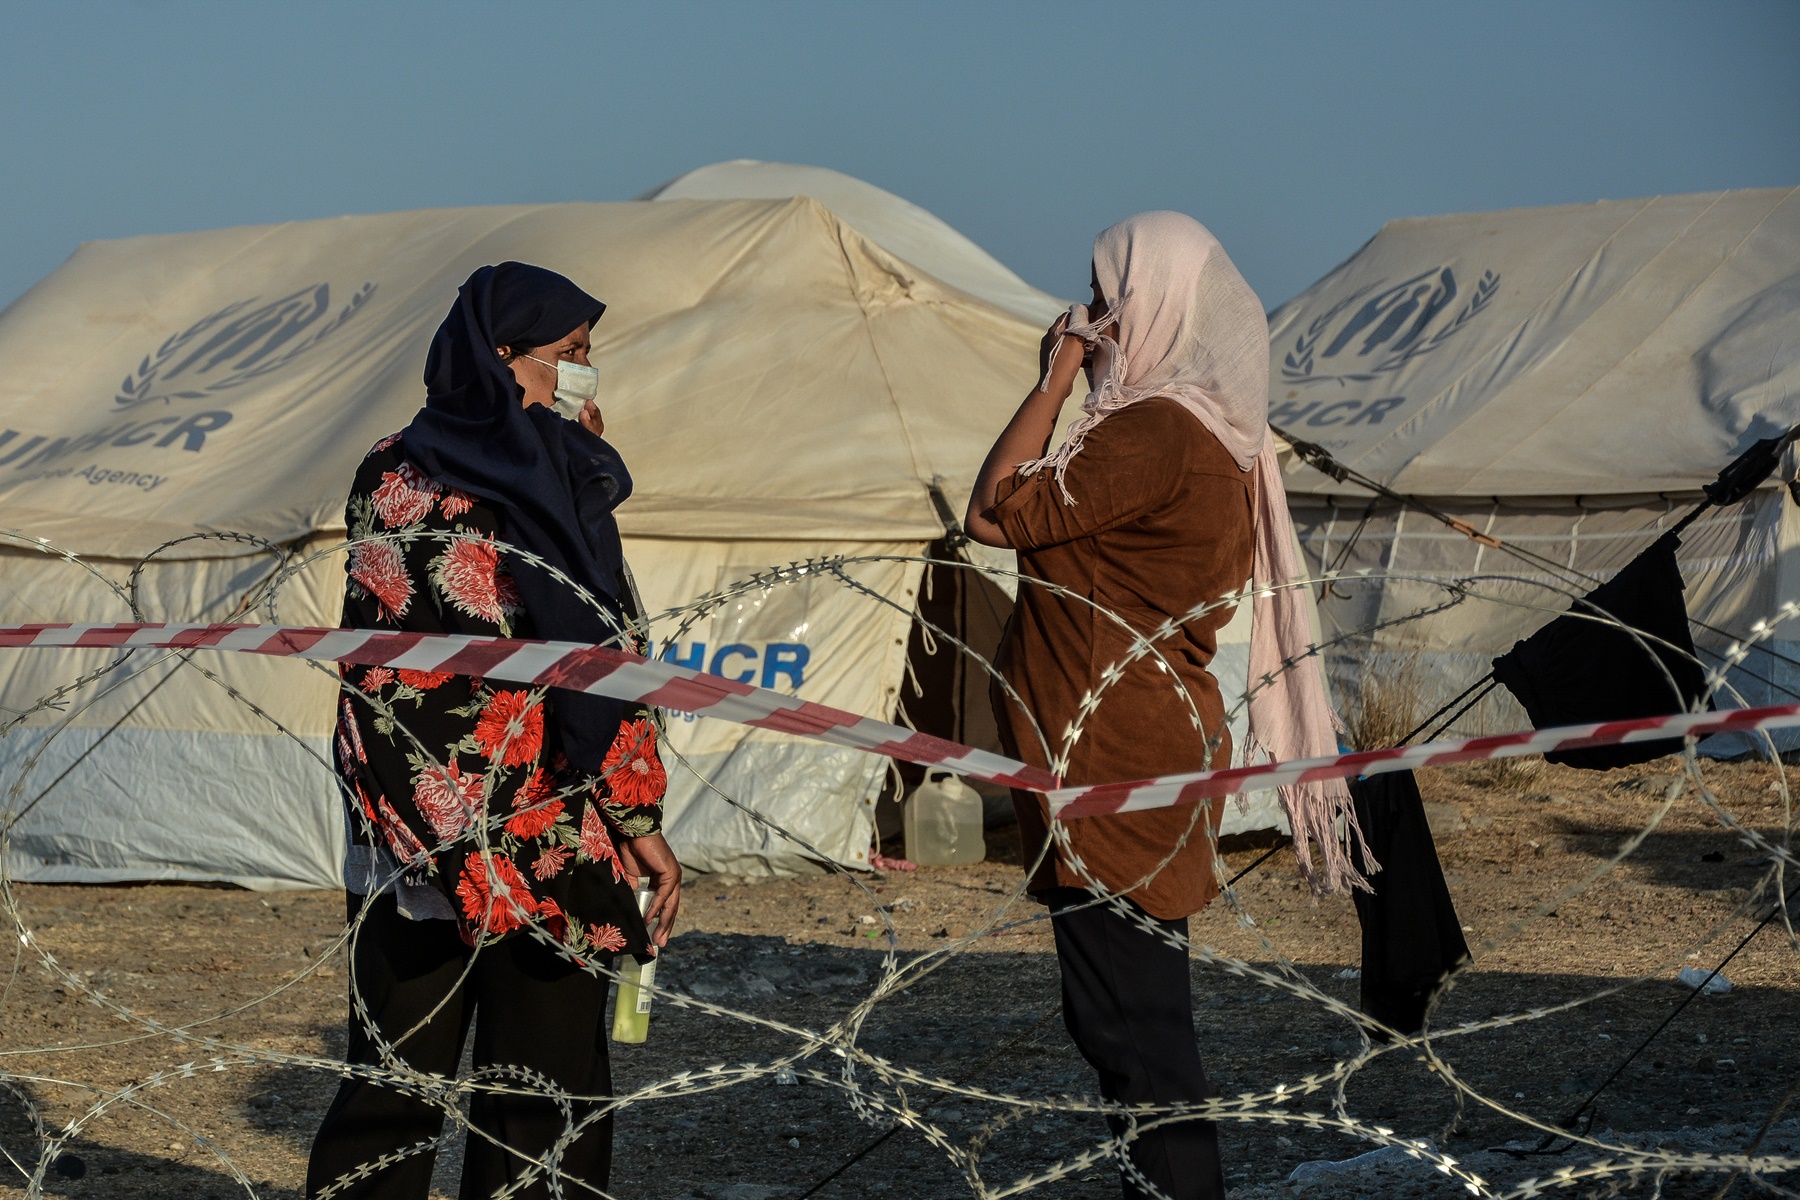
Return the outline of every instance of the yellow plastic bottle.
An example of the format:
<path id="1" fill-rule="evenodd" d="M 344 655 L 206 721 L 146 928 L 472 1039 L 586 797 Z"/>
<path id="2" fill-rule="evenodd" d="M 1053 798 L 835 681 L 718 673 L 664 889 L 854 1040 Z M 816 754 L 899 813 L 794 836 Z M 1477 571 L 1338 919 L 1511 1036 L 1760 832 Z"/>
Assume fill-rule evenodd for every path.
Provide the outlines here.
<path id="1" fill-rule="evenodd" d="M 617 986 L 611 1035 L 613 1042 L 636 1044 L 643 1043 L 647 1038 L 652 995 L 647 989 L 653 986 L 656 962 L 641 964 L 631 955 L 622 955 L 620 969 L 621 979 Z M 646 913 L 652 896 L 649 877 L 640 877 L 637 881 L 636 899 L 641 915 Z"/>

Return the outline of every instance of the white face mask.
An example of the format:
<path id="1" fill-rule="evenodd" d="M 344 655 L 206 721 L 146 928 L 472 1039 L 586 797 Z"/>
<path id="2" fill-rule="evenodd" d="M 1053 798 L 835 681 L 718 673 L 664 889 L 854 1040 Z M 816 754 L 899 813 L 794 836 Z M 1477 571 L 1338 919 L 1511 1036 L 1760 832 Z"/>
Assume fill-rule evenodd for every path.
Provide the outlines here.
<path id="1" fill-rule="evenodd" d="M 557 370 L 557 385 L 554 392 L 555 402 L 553 406 L 560 415 L 572 420 L 578 419 L 584 410 L 585 402 L 597 398 L 599 371 L 595 368 L 564 360 L 552 363 L 527 354 L 522 356 Z"/>

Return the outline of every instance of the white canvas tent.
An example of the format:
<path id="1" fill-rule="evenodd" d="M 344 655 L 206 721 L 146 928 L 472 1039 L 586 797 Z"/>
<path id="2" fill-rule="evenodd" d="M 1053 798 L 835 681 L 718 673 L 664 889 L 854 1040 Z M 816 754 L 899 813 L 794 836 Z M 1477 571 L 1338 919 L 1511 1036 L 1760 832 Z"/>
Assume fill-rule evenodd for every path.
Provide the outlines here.
<path id="1" fill-rule="evenodd" d="M 510 258 L 544 263 L 571 275 L 610 304 L 594 338 L 609 435 L 630 463 L 637 489 L 619 515 L 629 557 L 651 610 L 688 602 L 759 567 L 822 555 L 917 555 L 945 533 L 933 486 L 958 509 L 990 441 L 1032 381 L 1037 338 L 1059 307 L 930 215 L 866 184 L 817 169 L 737 162 L 706 169 L 659 189 L 657 201 L 419 211 L 88 244 L 0 316 L 0 498 L 6 527 L 83 557 L 80 565 L 18 541 L 0 549 L 0 622 L 132 620 L 225 619 L 283 553 L 307 564 L 281 593 L 276 615 L 287 623 L 336 625 L 340 602 L 343 495 L 355 463 L 374 440 L 404 425 L 421 402 L 424 351 L 457 286 L 475 266 Z M 253 886 L 334 886 L 339 878 L 343 819 L 326 753 L 335 679 L 294 663 L 202 654 L 188 664 L 145 658 L 0 738 L 0 778 L 13 785 L 7 869 L 23 880 L 227 879 Z M 865 861 L 883 759 L 715 722 L 675 721 L 670 744 L 695 770 L 672 769 L 668 834 L 690 866 L 751 872 L 805 870 L 810 858 L 719 798 L 727 792 L 844 864 Z M 862 713 L 895 711 L 923 569 L 918 563 L 872 562 L 851 571 L 872 596 L 823 578 L 728 606 L 660 649 L 676 659 Z M 1 721 L 108 658 L 90 652 L 14 651 L 0 657 Z M 1228 691 L 1242 688 L 1242 632 L 1219 658 Z M 226 531 L 261 540 L 193 540 Z"/>
<path id="2" fill-rule="evenodd" d="M 1041 328 L 1065 305 L 1030 286 L 962 234 L 926 210 L 866 182 L 828 169 L 792 164 L 735 160 L 698 168 L 640 195 L 639 200 L 714 200 L 812 198 L 900 260 L 942 282 Z"/>
<path id="3" fill-rule="evenodd" d="M 1769 189 L 1393 221 L 1348 261 L 1272 315 L 1272 422 L 1402 494 L 1424 499 L 1487 535 L 1530 549 L 1590 578 L 1607 579 L 1701 499 L 1699 490 L 1751 443 L 1800 423 L 1800 189 Z M 1369 493 L 1294 462 L 1287 482 L 1296 522 L 1309 562 L 1418 577 L 1344 587 L 1318 606 L 1328 635 L 1351 635 L 1443 599 L 1432 581 L 1486 573 L 1516 577 L 1517 582 L 1490 580 L 1483 588 L 1539 607 L 1519 608 L 1474 601 L 1349 642 L 1339 656 L 1339 670 L 1354 666 L 1359 652 L 1419 654 L 1425 677 L 1447 696 L 1486 671 L 1489 661 L 1567 602 L 1538 586 L 1555 575 L 1473 541 L 1414 510 L 1369 503 Z M 1792 454 L 1774 479 L 1740 506 L 1709 512 L 1686 533 L 1680 553 L 1691 616 L 1737 634 L 1800 595 L 1800 511 L 1783 483 L 1794 475 Z M 1749 703 L 1782 702 L 1800 689 L 1800 634 L 1791 625 L 1732 677 Z M 1696 643 L 1711 664 L 1732 637 L 1696 627 Z"/>

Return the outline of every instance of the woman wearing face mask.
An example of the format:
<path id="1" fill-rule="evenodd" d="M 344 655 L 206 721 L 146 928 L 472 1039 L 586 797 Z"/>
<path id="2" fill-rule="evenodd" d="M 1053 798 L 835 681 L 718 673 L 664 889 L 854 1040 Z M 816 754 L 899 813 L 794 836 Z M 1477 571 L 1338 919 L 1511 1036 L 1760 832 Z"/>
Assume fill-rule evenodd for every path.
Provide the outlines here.
<path id="1" fill-rule="evenodd" d="M 582 969 L 621 953 L 647 960 L 668 937 L 679 905 L 681 871 L 660 832 L 663 776 L 651 713 L 600 697 L 419 671 L 347 667 L 334 743 L 352 820 L 346 874 L 353 939 L 348 1061 L 354 1068 L 329 1108 L 311 1150 L 307 1196 L 426 1200 L 445 1109 L 458 1103 L 454 1091 L 420 1099 L 453 1079 L 472 1024 L 476 1073 L 460 1196 L 548 1197 L 553 1173 L 565 1195 L 605 1188 L 611 1163 L 611 1116 L 597 1117 L 596 1099 L 610 1095 L 604 979 Z M 354 628 L 541 638 L 632 646 L 636 610 L 612 511 L 630 495 L 631 480 L 615 450 L 601 438 L 589 333 L 605 307 L 560 274 L 510 261 L 474 272 L 435 336 L 425 368 L 426 404 L 405 430 L 377 442 L 357 471 L 345 517 L 352 537 L 343 625 Z M 646 921 L 633 896 L 640 873 L 655 886 Z M 379 1070 L 410 1076 L 411 1090 L 393 1087 Z M 573 1121 L 552 1095 L 571 1098 Z"/>
<path id="2" fill-rule="evenodd" d="M 1018 550 L 1020 573 L 1070 589 L 1073 597 L 1023 584 L 997 664 L 1024 706 L 995 689 L 994 703 L 1006 749 L 1036 766 L 1067 749 L 1067 784 L 1104 783 L 1232 765 L 1220 687 L 1207 669 L 1230 608 L 1180 623 L 1112 682 L 1104 674 L 1127 657 L 1135 639 L 1246 583 L 1298 579 L 1283 488 L 1267 428 L 1268 331 L 1261 304 L 1208 230 L 1184 214 L 1154 211 L 1105 230 L 1094 242 L 1092 306 L 1059 319 L 1043 340 L 1040 387 L 1026 399 L 989 454 L 971 497 L 965 527 L 975 541 Z M 1014 793 L 1032 894 L 1050 906 L 1062 977 L 1064 1022 L 1108 1099 L 1122 1105 L 1188 1105 L 1213 1097 L 1194 1037 L 1186 921 L 1218 893 L 1211 843 L 1224 801 L 1068 821 L 1066 847 L 1054 842 L 1043 797 Z M 1334 728 L 1301 591 L 1284 589 L 1253 601 L 1250 679 L 1275 678 L 1250 697 L 1252 745 L 1280 759 L 1335 753 Z M 1226 1195 L 1213 1123 L 1180 1119 L 1124 1141 L 1124 1194 L 1193 1200 Z M 1309 839 L 1323 849 L 1322 886 L 1355 880 L 1331 824 L 1350 809 L 1348 791 L 1340 782 L 1283 789 L 1303 870 L 1310 872 Z M 1088 354 L 1091 390 L 1061 447 L 1049 454 L 1053 426 Z M 1111 1120 L 1115 1135 L 1125 1139 L 1133 1127 L 1122 1117 Z M 1082 730 L 1071 749 L 1061 741 L 1077 720 Z M 1098 709 L 1081 716 L 1089 692 L 1099 694 Z"/>

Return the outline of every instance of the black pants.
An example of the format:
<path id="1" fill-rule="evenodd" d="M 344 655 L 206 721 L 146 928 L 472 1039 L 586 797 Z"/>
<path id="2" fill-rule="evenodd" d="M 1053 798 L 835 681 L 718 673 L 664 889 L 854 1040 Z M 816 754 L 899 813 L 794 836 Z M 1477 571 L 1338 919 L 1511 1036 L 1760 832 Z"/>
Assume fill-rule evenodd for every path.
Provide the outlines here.
<path id="1" fill-rule="evenodd" d="M 392 895 L 376 897 L 357 936 L 351 963 L 353 979 L 378 1029 L 405 1062 L 417 1070 L 453 1078 L 473 1019 L 473 1068 L 508 1065 L 532 1069 L 571 1094 L 611 1095 L 605 1003 L 608 987 L 523 933 L 471 952 L 448 920 L 413 921 L 399 915 Z M 434 1104 L 360 1078 L 345 1079 L 325 1116 L 310 1153 L 306 1195 L 312 1198 L 341 1175 L 440 1134 L 445 1112 Z M 528 1167 L 515 1151 L 541 1159 L 570 1125 L 553 1098 L 477 1091 L 470 1103 L 471 1132 L 467 1137 L 460 1196 L 465 1200 L 488 1197 Z M 426 1200 L 435 1155 L 414 1154 L 332 1194 L 347 1200 Z M 610 1172 L 612 1125 L 611 1115 L 592 1123 L 556 1160 L 568 1195 L 570 1178 L 604 1188 Z M 352 1008 L 347 1059 L 351 1064 L 379 1064 L 378 1050 Z M 514 1194 L 525 1200 L 551 1195 L 541 1171 L 532 1185 Z M 435 1008 L 437 1013 L 403 1041 L 398 1039 Z M 364 897 L 348 895 L 350 915 L 360 912 Z M 475 961 L 461 987 L 456 983 L 473 953 Z M 576 1103 L 576 1120 L 594 1106 Z"/>
<path id="2" fill-rule="evenodd" d="M 1062 981 L 1064 1023 L 1082 1055 L 1098 1071 L 1101 1096 L 1110 1101 L 1132 1105 L 1200 1102 L 1218 1095 L 1205 1075 L 1194 1031 L 1188 954 L 1137 927 L 1106 904 L 1074 910 L 1093 897 L 1080 889 L 1054 888 L 1042 896 L 1050 905 Z M 1225 1192 L 1215 1124 L 1207 1121 L 1185 1120 L 1165 1124 L 1138 1137 L 1128 1148 L 1131 1163 L 1170 1200 L 1223 1200 Z M 1128 1174 L 1121 1174 L 1126 1200 L 1149 1196 Z M 1185 935 L 1186 919 L 1154 923 Z M 1108 1118 L 1115 1137 L 1126 1132 L 1126 1120 Z"/>

